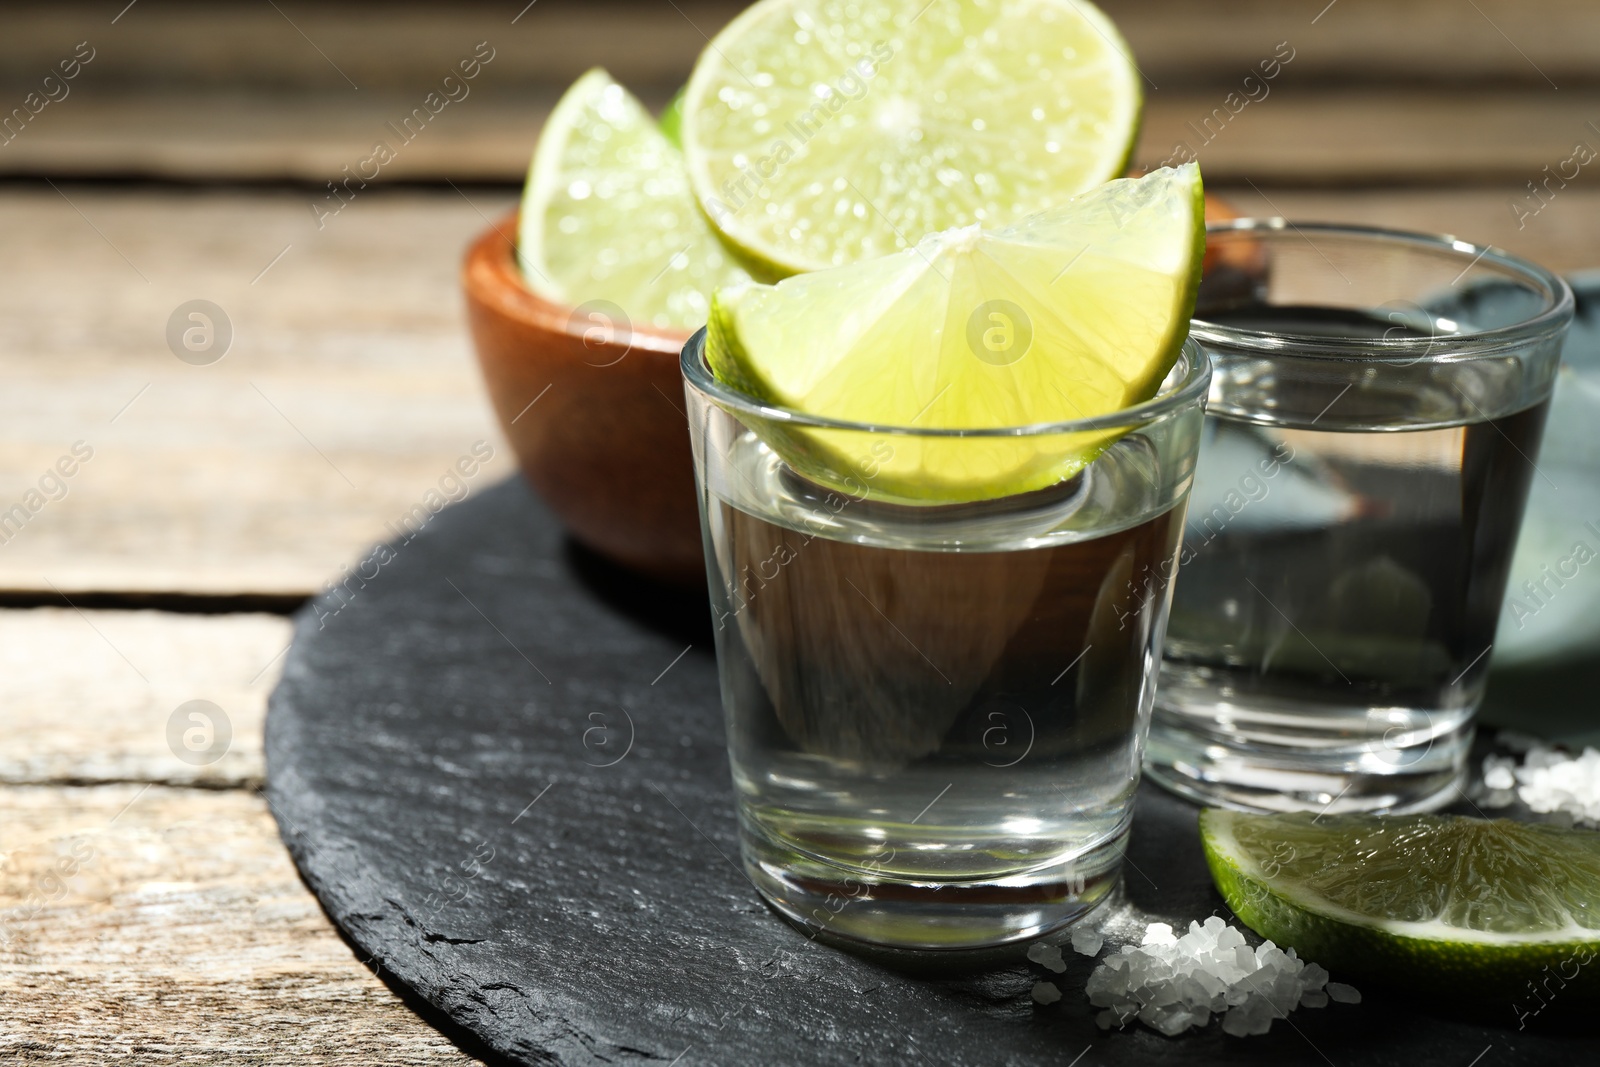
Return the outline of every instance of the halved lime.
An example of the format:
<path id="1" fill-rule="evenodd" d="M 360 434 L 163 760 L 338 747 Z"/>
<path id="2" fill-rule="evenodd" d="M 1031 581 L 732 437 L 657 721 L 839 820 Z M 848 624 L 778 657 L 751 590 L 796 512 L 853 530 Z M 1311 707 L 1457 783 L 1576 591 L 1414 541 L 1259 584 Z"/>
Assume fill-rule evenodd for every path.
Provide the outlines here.
<path id="1" fill-rule="evenodd" d="M 524 278 L 532 291 L 561 304 L 609 301 L 631 322 L 666 328 L 695 329 L 706 321 L 709 294 L 716 286 L 736 283 L 749 277 L 727 254 L 693 203 L 681 156 L 636 99 L 598 67 L 584 74 L 565 94 L 550 115 L 531 163 L 519 222 L 518 255 Z"/>
<path id="2" fill-rule="evenodd" d="M 1124 41 L 1106 16 L 1084 0 L 762 0 L 737 17 L 712 40 L 696 65 L 685 93 L 682 136 L 694 194 L 730 245 L 766 279 L 873 258 L 913 246 L 923 235 L 975 222 L 994 229 L 1055 205 L 1123 173 L 1136 140 L 1141 102 L 1140 77 Z"/>
<path id="3" fill-rule="evenodd" d="M 973 226 L 932 235 L 912 249 L 870 261 L 789 278 L 772 286 L 753 283 L 715 293 L 708 332 L 707 357 L 717 378 L 760 399 L 813 415 L 855 423 L 919 429 L 1013 428 L 1092 417 L 1117 411 L 1152 397 L 1178 357 L 1195 299 L 1204 244 L 1202 185 L 1198 167 L 1191 165 L 1113 182 L 1008 228 L 987 232 Z M 879 435 L 818 428 L 789 433 L 771 443 L 793 466 L 821 481 L 881 499 L 944 502 L 986 499 L 1044 488 L 1073 475 L 1120 434 L 1117 430 L 978 438 L 899 437 L 888 450 Z"/>
<path id="4" fill-rule="evenodd" d="M 1600 965 L 1589 965 L 1600 952 L 1600 833 L 1542 825 L 1441 815 L 1386 816 L 1289 814 L 1257 815 L 1208 808 L 1199 818 L 1205 853 L 1217 887 L 1237 916 L 1258 933 L 1335 971 L 1456 999 L 1501 998 L 1508 1012 L 1535 1009 L 1552 994 L 1575 1000 L 1600 989 Z"/>

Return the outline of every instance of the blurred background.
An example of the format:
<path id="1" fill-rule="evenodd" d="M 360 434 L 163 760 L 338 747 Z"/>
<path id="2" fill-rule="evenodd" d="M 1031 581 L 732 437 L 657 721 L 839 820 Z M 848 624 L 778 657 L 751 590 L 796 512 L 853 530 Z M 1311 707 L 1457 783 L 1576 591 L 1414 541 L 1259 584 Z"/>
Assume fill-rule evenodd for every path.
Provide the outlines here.
<path id="1" fill-rule="evenodd" d="M 467 492 L 513 474 L 474 367 L 456 274 L 466 242 L 512 208 L 545 113 L 577 74 L 599 64 L 657 108 L 684 81 L 699 50 L 741 5 L 693 0 L 377 3 L 100 1 L 0 5 L 0 1013 L 0 1053 L 39 1058 L 196 1061 L 461 1062 L 463 1054 L 416 1019 L 345 947 L 294 874 L 261 795 L 261 717 L 288 641 L 288 614 L 399 524 L 480 441 L 495 452 Z M 1600 265 L 1600 5 L 1579 0 L 1104 0 L 1146 75 L 1146 119 L 1138 163 L 1198 157 L 1211 187 L 1245 212 L 1449 232 L 1570 272 Z M 204 761 L 184 760 L 169 734 L 172 710 L 200 697 L 225 710 L 230 733 Z M 192 300 L 212 303 L 214 335 L 185 359 L 168 329 Z M 415 117 L 463 58 L 481 62 L 467 94 Z M 331 193 L 383 141 L 395 149 L 374 179 Z M 63 881 L 61 862 L 82 840 L 94 858 Z"/>

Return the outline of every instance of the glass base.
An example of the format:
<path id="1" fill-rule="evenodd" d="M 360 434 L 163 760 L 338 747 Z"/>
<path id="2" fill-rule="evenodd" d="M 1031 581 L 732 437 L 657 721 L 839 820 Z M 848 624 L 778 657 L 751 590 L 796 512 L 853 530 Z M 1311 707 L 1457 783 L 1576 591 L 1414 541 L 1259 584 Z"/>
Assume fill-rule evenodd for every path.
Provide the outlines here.
<path id="1" fill-rule="evenodd" d="M 746 872 L 768 903 L 793 923 L 823 939 L 891 949 L 923 951 L 968 951 L 1037 940 L 1079 921 L 1109 900 L 1117 883 L 1127 838 L 1127 828 L 1088 852 L 1067 856 L 1011 875 L 974 880 L 914 880 L 863 874 L 859 868 L 839 866 L 785 846 L 746 822 L 740 838 Z"/>
<path id="2" fill-rule="evenodd" d="M 1265 812 L 1286 811 L 1400 813 L 1430 811 L 1445 807 L 1462 793 L 1473 735 L 1472 711 L 1433 712 L 1414 709 L 1365 707 L 1243 708 L 1229 703 L 1206 706 L 1163 704 L 1159 690 L 1145 757 L 1145 774 L 1168 790 L 1206 805 Z M 1373 732 L 1373 723 L 1393 723 L 1387 730 Z"/>

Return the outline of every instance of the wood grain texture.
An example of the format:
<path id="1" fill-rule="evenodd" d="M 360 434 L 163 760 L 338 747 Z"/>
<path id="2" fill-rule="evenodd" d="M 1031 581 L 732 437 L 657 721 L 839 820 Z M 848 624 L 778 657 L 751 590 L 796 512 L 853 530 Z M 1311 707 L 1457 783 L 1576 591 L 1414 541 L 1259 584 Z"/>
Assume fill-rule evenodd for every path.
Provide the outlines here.
<path id="1" fill-rule="evenodd" d="M 29 85 L 33 68 L 42 76 L 80 40 L 88 39 L 98 52 L 82 79 L 85 94 L 94 86 L 165 85 L 197 88 L 244 87 L 272 92 L 300 88 L 326 90 L 333 96 L 389 89 L 424 94 L 482 41 L 494 51 L 482 80 L 498 87 L 565 85 L 591 66 L 602 65 L 635 82 L 671 89 L 681 83 L 707 40 L 746 5 L 738 0 L 673 0 L 494 2 L 471 0 L 442 6 L 417 0 L 377 3 L 212 3 L 205 0 L 174 0 L 136 5 L 112 25 L 118 6 L 80 0 L 7 14 L 2 83 Z"/>
<path id="2" fill-rule="evenodd" d="M 685 79 L 704 42 L 745 5 L 732 0 L 609 0 L 556 0 L 453 3 L 342 3 L 218 4 L 189 0 L 137 4 L 112 23 L 122 5 L 77 0 L 8 12 L 0 54 L 0 84 L 31 85 L 79 40 L 90 39 L 99 50 L 83 86 L 178 85 L 206 88 L 248 86 L 274 91 L 307 86 L 336 94 L 426 87 L 443 75 L 462 51 L 485 39 L 497 50 L 490 83 L 504 87 L 567 84 L 590 65 L 603 64 L 624 81 L 670 90 Z M 1317 82 L 1548 84 L 1547 77 L 1564 90 L 1600 79 L 1600 10 L 1586 0 L 1282 0 L 1102 0 L 1101 5 L 1121 29 L 1151 86 L 1162 91 L 1189 85 L 1226 85 L 1286 39 L 1301 52 L 1297 72 Z"/>
<path id="3" fill-rule="evenodd" d="M 1581 142 L 1600 155 L 1600 93 L 1541 90 L 1445 93 L 1435 89 L 1310 91 L 1294 81 L 1297 72 L 1289 66 L 1274 83 L 1254 82 L 1255 103 L 1235 86 L 1225 91 L 1150 94 L 1136 158 L 1146 168 L 1198 158 L 1209 181 L 1318 186 L 1414 184 L 1459 185 L 1497 183 L 1518 187 L 1529 180 L 1542 180 L 1546 164 L 1554 171 Z"/>
<path id="4" fill-rule="evenodd" d="M 6 834 L 0 864 L 0 1058 L 9 1063 L 261 1064 L 280 1063 L 436 1065 L 475 1062 L 403 1005 L 342 941 L 297 876 L 263 798 L 254 793 L 119 785 L 84 788 L 0 786 L 0 823 Z"/>
<path id="5" fill-rule="evenodd" d="M 1595 31 L 1600 10 L 1582 0 L 1384 0 L 1103 0 L 1101 5 L 1125 35 L 1153 93 L 1191 85 L 1232 85 L 1285 40 L 1296 50 L 1295 77 L 1320 85 L 1520 84 L 1566 90 L 1600 78 L 1600 37 Z"/>
<path id="6" fill-rule="evenodd" d="M 286 618 L 261 614 L 183 615 L 150 611 L 87 611 L 48 608 L 0 611 L 0 704 L 6 721 L 0 746 L 0 784 L 144 782 L 256 788 L 263 779 L 261 734 L 266 698 L 280 674 L 291 628 Z M 226 744 L 198 733 L 175 749 L 169 740 L 168 725 L 180 706 L 196 699 L 214 702 L 226 718 L 232 737 Z M 178 716 L 184 731 L 198 726 L 184 714 Z"/>
<path id="7" fill-rule="evenodd" d="M 496 97 L 470 97 L 447 108 L 406 143 L 393 127 L 416 103 L 400 93 L 374 91 L 328 101 L 304 94 L 272 97 L 236 92 L 204 94 L 146 90 L 78 102 L 51 112 L 0 152 L 0 174 L 38 176 L 156 177 L 192 181 L 286 180 L 324 185 L 353 173 L 380 140 L 396 149 L 395 159 L 380 169 L 373 185 L 423 181 L 521 182 L 540 129 L 560 90 L 554 88 Z M 1528 180 L 1569 156 L 1576 141 L 1599 147 L 1600 92 L 1540 89 L 1443 92 L 1435 88 L 1309 90 L 1293 64 L 1270 83 L 1252 82 L 1255 103 L 1236 85 L 1208 89 L 1149 92 L 1137 161 L 1146 166 L 1198 156 L 1210 179 L 1312 185 L 1436 182 L 1444 184 Z M 659 109 L 666 101 L 660 92 L 645 92 L 646 103 Z"/>
<path id="8" fill-rule="evenodd" d="M 0 529 L 0 589 L 310 593 L 443 493 L 475 492 L 515 469 L 493 426 L 462 320 L 457 272 L 466 240 L 511 201 L 503 195 L 366 191 L 318 230 L 309 208 L 310 194 L 116 190 L 65 186 L 0 194 L 0 226 L 15 254 L 0 269 L 0 514 L 20 503 L 33 509 L 22 529 Z M 194 297 L 216 302 L 232 322 L 233 344 L 221 361 L 200 367 L 176 359 L 165 338 L 169 315 Z M 76 467 L 61 500 L 32 495 L 47 471 L 79 441 L 94 454 Z M 451 472 L 479 441 L 495 455 L 467 480 Z"/>
<path id="9" fill-rule="evenodd" d="M 1491 244 L 1562 273 L 1600 268 L 1600 174 L 1590 187 L 1581 179 L 1556 194 L 1536 216 L 1521 219 L 1511 210 L 1512 203 L 1526 203 L 1515 186 L 1480 189 L 1419 188 L 1334 191 L 1279 189 L 1262 186 L 1221 186 L 1213 190 L 1246 214 L 1284 216 L 1294 220 L 1346 222 L 1434 233 L 1447 233 L 1475 243 Z"/>
<path id="10" fill-rule="evenodd" d="M 48 110 L 0 152 L 0 174 L 48 176 L 137 176 L 194 180 L 291 180 L 323 186 L 359 172 L 379 141 L 392 147 L 396 156 L 378 170 L 374 185 L 404 181 L 520 181 L 526 171 L 540 127 L 563 87 L 533 88 L 500 96 L 473 95 L 449 105 L 423 127 L 395 130 L 423 96 L 379 89 L 334 98 L 303 92 L 269 94 L 230 90 L 202 94 L 162 87 L 141 87 L 129 93 L 69 99 L 57 110 Z M 666 93 L 645 91 L 644 100 L 655 109 L 665 105 Z"/>
<path id="11" fill-rule="evenodd" d="M 523 10 L 496 3 L 289 6 L 177 3 L 137 5 L 112 25 L 99 4 L 65 4 L 9 14 L 0 44 L 0 114 L 7 114 L 83 39 L 96 51 L 61 100 L 46 105 L 0 152 L 0 174 L 335 182 L 385 142 L 398 151 L 374 181 L 520 181 L 544 116 L 564 88 L 585 69 L 601 64 L 657 108 L 686 79 L 697 54 L 742 5 L 721 0 L 589 4 L 544 0 Z M 1583 0 L 1408 0 L 1192 2 L 1188 0 L 1106 0 L 1144 76 L 1147 110 L 1141 162 L 1168 159 L 1180 142 L 1198 148 L 1212 178 L 1316 184 L 1512 179 L 1563 159 L 1576 139 L 1600 139 L 1589 125 L 1600 113 L 1600 8 Z M 402 143 L 394 131 L 461 61 L 476 52 L 493 57 L 415 137 Z M 1231 92 L 1259 101 L 1205 128 Z M 1261 64 L 1272 63 L 1277 77 L 1261 81 Z"/>

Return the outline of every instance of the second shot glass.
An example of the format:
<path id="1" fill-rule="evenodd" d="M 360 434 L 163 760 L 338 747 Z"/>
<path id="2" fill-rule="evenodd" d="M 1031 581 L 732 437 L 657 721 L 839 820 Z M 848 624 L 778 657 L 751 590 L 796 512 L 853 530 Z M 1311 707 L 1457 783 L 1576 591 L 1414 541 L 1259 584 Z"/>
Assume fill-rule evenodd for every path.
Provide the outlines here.
<path id="1" fill-rule="evenodd" d="M 1536 464 L 1545 416 L 1574 302 L 1559 276 L 1498 251 L 1449 238 L 1278 220 L 1243 220 L 1211 227 L 1207 251 L 1213 260 L 1190 331 L 1215 364 L 1204 442 L 1187 524 L 1147 763 L 1155 780 L 1201 802 L 1259 809 L 1400 812 L 1437 808 L 1454 797 L 1464 770 L 1521 519 Z"/>

